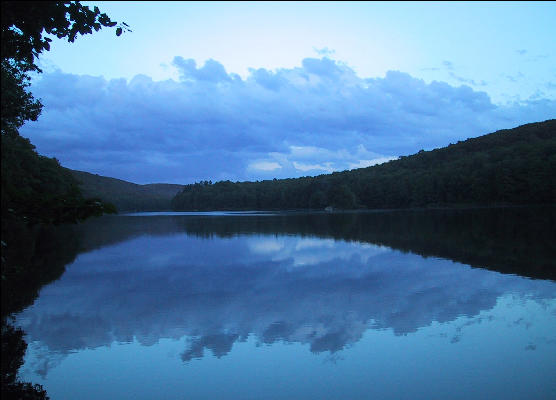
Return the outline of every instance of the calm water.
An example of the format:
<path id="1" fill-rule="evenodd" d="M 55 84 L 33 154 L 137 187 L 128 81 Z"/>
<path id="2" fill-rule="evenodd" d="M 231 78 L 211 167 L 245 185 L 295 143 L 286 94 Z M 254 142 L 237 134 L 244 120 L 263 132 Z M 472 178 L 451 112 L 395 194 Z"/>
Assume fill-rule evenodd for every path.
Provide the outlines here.
<path id="1" fill-rule="evenodd" d="M 535 211 L 477 211 L 320 214 L 131 215 L 101 218 L 71 229 L 77 245 L 68 246 L 72 261 L 59 279 L 43 287 L 34 304 L 18 314 L 15 322 L 25 330 L 29 345 L 20 378 L 43 385 L 52 399 L 544 399 L 556 398 L 556 296 L 553 225 L 554 214 L 540 216 Z"/>

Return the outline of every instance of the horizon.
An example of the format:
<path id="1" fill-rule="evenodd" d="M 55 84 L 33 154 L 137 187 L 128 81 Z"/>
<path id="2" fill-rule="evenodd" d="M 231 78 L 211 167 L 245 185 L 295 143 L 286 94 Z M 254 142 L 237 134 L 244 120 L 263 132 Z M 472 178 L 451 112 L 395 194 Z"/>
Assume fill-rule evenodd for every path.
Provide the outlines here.
<path id="1" fill-rule="evenodd" d="M 31 92 L 45 104 L 38 122 L 28 122 L 21 130 L 43 155 L 57 158 L 64 167 L 141 184 L 163 182 L 183 185 L 206 180 L 248 181 L 312 176 L 373 165 L 501 130 L 556 117 L 556 54 L 549 38 L 556 36 L 556 3 L 304 3 L 171 3 L 83 2 L 90 6 L 97 5 L 115 21 L 126 21 L 132 30 L 117 38 L 110 28 L 79 38 L 72 44 L 54 39 L 51 51 L 40 55 L 39 64 L 45 72 L 33 78 Z"/>
<path id="2" fill-rule="evenodd" d="M 174 185 L 185 186 L 204 182 L 203 180 L 184 184 L 180 183 L 159 182 L 139 183 L 124 180 L 117 178 L 91 173 L 87 171 L 73 170 L 77 172 L 92 174 L 105 178 L 121 180 L 127 183 L 130 183 L 142 186 L 151 185 Z M 521 127 L 527 125 L 549 122 L 549 121 L 553 121 L 556 119 L 547 119 L 549 120 L 533 122 L 525 124 L 512 128 L 498 130 L 494 132 L 491 132 L 471 138 L 464 139 L 462 142 L 466 141 L 469 139 L 477 138 L 499 132 L 499 131 L 510 130 Z M 370 166 L 364 167 L 358 167 L 346 170 L 340 171 L 333 171 L 336 172 L 340 172 L 351 171 L 364 168 L 368 168 L 376 166 L 381 164 L 399 160 L 401 156 L 379 163 Z M 308 175 L 292 178 L 293 177 L 280 178 L 276 180 L 289 179 L 295 179 L 302 178 L 320 176 L 318 175 Z M 429 150 L 426 151 L 429 151 L 439 150 L 458 143 L 452 143 L 448 145 Z M 264 180 L 249 180 L 245 181 L 235 181 L 235 183 L 240 182 L 258 182 Z M 220 181 L 213 181 L 209 179 L 204 181 L 209 181 L 214 184 Z M 410 157 L 418 153 L 407 155 Z M 319 174 L 322 175 L 327 175 L 331 173 Z M 267 180 L 273 180 L 273 178 L 268 178 Z"/>

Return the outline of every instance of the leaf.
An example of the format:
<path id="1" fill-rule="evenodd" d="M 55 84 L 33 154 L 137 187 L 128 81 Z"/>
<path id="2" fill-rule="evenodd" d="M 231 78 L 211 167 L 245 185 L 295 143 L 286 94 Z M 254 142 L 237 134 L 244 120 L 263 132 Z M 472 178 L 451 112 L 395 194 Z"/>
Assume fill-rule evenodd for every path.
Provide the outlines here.
<path id="1" fill-rule="evenodd" d="M 122 34 L 122 28 L 120 27 L 118 27 L 116 31 L 116 35 L 119 36 Z"/>

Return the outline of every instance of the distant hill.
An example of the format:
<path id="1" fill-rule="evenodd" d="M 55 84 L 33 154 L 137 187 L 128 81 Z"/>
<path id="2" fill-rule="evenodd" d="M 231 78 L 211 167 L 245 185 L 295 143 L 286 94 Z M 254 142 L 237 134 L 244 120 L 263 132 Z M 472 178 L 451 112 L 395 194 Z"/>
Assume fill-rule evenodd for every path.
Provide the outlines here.
<path id="1" fill-rule="evenodd" d="M 177 194 L 172 203 L 174 210 L 253 210 L 322 209 L 329 206 L 341 209 L 373 209 L 452 206 L 556 204 L 556 119 L 496 132 L 430 151 L 420 151 L 416 154 L 375 166 L 313 177 L 261 181 L 257 182 L 203 182 L 187 185 Z"/>
<path id="2" fill-rule="evenodd" d="M 171 200 L 183 187 L 183 185 L 158 183 L 141 185 L 114 178 L 107 177 L 76 170 L 69 170 L 73 177 L 80 182 L 80 188 L 84 197 L 89 198 L 98 198 L 115 205 L 119 212 L 132 211 L 159 211 L 171 209 Z"/>

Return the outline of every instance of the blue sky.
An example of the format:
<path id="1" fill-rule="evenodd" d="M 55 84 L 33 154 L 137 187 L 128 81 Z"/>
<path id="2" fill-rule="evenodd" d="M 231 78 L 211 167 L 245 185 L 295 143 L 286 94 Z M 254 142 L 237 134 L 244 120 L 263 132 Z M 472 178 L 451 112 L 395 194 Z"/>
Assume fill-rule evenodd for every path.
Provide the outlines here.
<path id="1" fill-rule="evenodd" d="M 58 158 L 63 166 L 140 183 L 161 182 L 186 183 L 208 179 L 254 180 L 312 175 L 365 166 L 503 129 L 556 117 L 556 2 L 404 3 L 327 2 L 323 3 L 98 2 L 84 3 L 97 6 L 114 20 L 127 22 L 133 31 L 116 38 L 113 29 L 78 38 L 72 45 L 58 40 L 39 60 L 44 72 L 34 80 L 32 90 L 45 106 L 39 121 L 25 125 L 20 132 L 31 139 L 40 153 Z"/>

